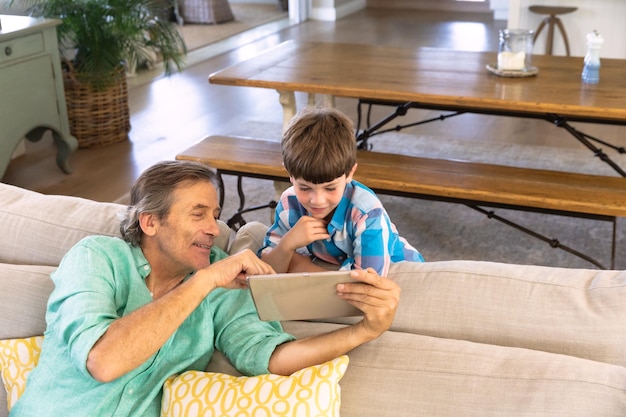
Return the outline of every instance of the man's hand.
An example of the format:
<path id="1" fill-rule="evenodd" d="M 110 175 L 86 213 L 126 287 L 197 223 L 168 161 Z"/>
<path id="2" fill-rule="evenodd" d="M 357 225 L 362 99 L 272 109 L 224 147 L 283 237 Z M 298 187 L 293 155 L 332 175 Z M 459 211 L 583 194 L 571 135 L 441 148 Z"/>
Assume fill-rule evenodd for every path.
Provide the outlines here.
<path id="1" fill-rule="evenodd" d="M 244 250 L 219 261 L 195 273 L 207 278 L 213 282 L 214 288 L 220 287 L 227 288 L 247 288 L 246 276 L 250 275 L 269 274 L 275 273 L 274 269 L 268 264 L 260 259 L 249 249 Z"/>
<path id="2" fill-rule="evenodd" d="M 352 304 L 364 312 L 364 318 L 361 324 L 366 332 L 372 339 L 376 338 L 389 329 L 395 317 L 400 298 L 400 287 L 393 281 L 385 277 L 379 276 L 371 267 L 366 270 L 355 270 L 351 271 L 351 276 L 364 283 L 350 283 L 338 284 L 337 289 L 340 297 L 347 300 Z"/>
<path id="3" fill-rule="evenodd" d="M 360 322 L 330 332 L 299 339 L 279 345 L 271 356 L 269 368 L 271 372 L 283 375 L 288 375 L 302 368 L 330 360 L 380 336 L 391 327 L 398 307 L 400 296 L 400 287 L 393 281 L 387 278 L 379 276 L 373 269 L 351 271 L 351 276 L 361 282 L 337 284 L 337 289 L 340 297 L 347 300 L 364 312 L 364 318 Z"/>

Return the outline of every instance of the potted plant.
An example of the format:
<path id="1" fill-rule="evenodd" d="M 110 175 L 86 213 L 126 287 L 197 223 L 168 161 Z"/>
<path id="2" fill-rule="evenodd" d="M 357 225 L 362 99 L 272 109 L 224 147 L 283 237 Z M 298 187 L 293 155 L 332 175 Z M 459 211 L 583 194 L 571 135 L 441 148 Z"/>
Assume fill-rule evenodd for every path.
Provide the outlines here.
<path id="1" fill-rule="evenodd" d="M 28 0 L 31 15 L 37 17 L 57 18 L 62 21 L 57 30 L 64 71 L 64 84 L 71 132 L 77 139 L 80 147 L 91 147 L 126 140 L 130 129 L 127 92 L 126 72 L 145 69 L 160 60 L 166 75 L 171 74 L 175 67 L 181 70 L 186 52 L 186 46 L 174 23 L 169 19 L 172 7 L 167 0 Z"/>

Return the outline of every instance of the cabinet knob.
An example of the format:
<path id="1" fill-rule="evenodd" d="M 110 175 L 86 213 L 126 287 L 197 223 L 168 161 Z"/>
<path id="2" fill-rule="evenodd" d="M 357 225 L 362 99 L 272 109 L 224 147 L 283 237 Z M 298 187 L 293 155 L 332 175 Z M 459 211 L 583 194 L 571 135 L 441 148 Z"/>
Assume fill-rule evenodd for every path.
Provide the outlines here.
<path id="1" fill-rule="evenodd" d="M 12 48 L 10 46 L 6 46 L 4 51 L 6 56 L 10 56 L 12 53 Z"/>

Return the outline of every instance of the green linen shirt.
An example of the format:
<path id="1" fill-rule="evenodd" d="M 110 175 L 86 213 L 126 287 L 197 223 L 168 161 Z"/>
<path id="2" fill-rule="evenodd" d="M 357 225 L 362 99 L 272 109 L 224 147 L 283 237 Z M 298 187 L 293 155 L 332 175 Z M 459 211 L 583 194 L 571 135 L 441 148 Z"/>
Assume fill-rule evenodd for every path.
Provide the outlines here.
<path id="1" fill-rule="evenodd" d="M 145 279 L 152 270 L 140 248 L 131 245 L 118 238 L 94 236 L 83 239 L 69 251 L 52 277 L 56 286 L 48 302 L 46 318 L 47 324 L 41 356 L 38 365 L 29 376 L 25 392 L 12 409 L 11 417 L 42 416 L 68 417 L 79 416 L 142 416 L 159 417 L 163 383 L 169 376 L 189 370 L 204 370 L 216 348 L 225 354 L 237 369 L 248 376 L 267 373 L 270 356 L 277 345 L 295 339 L 281 329 L 280 323 L 259 321 L 249 290 L 217 289 L 213 290 L 167 341 L 160 350 L 139 367 L 109 383 L 97 382 L 86 369 L 87 357 L 91 348 L 104 333 L 112 322 L 151 302 L 152 298 L 145 284 Z M 227 256 L 221 249 L 214 247 L 211 252 L 211 264 Z"/>

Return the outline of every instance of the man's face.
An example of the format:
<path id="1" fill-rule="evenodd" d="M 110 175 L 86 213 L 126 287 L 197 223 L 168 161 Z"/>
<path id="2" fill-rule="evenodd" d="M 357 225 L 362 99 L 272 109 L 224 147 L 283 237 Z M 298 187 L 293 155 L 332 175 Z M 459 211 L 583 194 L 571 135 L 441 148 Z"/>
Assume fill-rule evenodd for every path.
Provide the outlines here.
<path id="1" fill-rule="evenodd" d="M 173 203 L 167 216 L 163 221 L 156 221 L 156 231 L 155 238 L 160 252 L 170 263 L 170 269 L 189 272 L 207 267 L 210 263 L 210 252 L 214 239 L 219 233 L 219 227 L 216 221 L 220 212 L 216 190 L 210 182 L 205 181 L 189 182 L 179 185 L 173 194 Z"/>
<path id="2" fill-rule="evenodd" d="M 330 182 L 315 184 L 299 179 L 291 178 L 291 181 L 294 186 L 295 194 L 298 200 L 306 209 L 311 217 L 321 220 L 325 220 L 329 221 L 335 209 L 340 202 L 347 184 L 349 181 L 345 174 L 340 177 Z"/>

